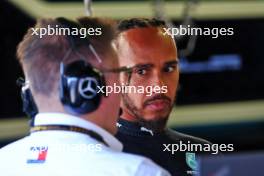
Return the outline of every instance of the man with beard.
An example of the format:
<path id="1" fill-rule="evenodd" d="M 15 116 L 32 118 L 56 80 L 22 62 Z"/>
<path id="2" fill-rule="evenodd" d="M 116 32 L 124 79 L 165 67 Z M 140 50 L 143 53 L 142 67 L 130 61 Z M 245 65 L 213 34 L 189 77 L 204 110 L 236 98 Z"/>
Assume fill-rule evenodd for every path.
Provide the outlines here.
<path id="1" fill-rule="evenodd" d="M 124 151 L 126 152 L 138 154 L 146 156 L 169 171 L 173 175 L 195 175 L 197 167 L 195 156 L 196 151 L 191 151 L 190 147 L 182 151 L 176 150 L 176 146 L 183 144 L 186 146 L 192 144 L 199 144 L 197 145 L 210 144 L 207 141 L 191 136 L 174 131 L 165 127 L 170 113 L 173 107 L 179 80 L 179 73 L 177 51 L 176 45 L 171 36 L 165 33 L 165 22 L 153 19 L 132 19 L 121 21 L 118 26 L 119 34 L 115 42 L 115 44 L 119 57 L 121 66 L 130 66 L 132 70 L 131 74 L 122 74 L 120 77 L 121 83 L 131 86 L 149 86 L 162 88 L 166 87 L 166 91 L 157 91 L 158 89 L 153 89 L 151 97 L 144 93 L 123 93 L 121 103 L 122 113 L 117 124 L 118 128 L 118 132 L 116 136 L 124 145 Z"/>

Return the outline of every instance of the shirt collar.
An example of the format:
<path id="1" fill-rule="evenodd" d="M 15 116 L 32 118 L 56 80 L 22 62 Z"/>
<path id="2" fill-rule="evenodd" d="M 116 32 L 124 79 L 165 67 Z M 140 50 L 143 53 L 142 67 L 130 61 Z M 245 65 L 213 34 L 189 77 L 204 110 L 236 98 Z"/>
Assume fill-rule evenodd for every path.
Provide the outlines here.
<path id="1" fill-rule="evenodd" d="M 35 127 L 37 125 L 65 125 L 76 126 L 90 130 L 91 130 L 99 134 L 103 139 L 109 146 L 111 148 L 118 151 L 122 151 L 123 146 L 120 141 L 119 141 L 111 134 L 102 128 L 95 124 L 81 118 L 67 114 L 59 113 L 40 113 L 35 116 L 34 123 Z"/>
<path id="2" fill-rule="evenodd" d="M 142 126 L 139 123 L 135 122 L 131 122 L 121 118 L 119 118 L 117 123 L 118 131 L 119 132 L 129 135 L 140 137 L 152 137 L 158 135 L 158 133 L 154 133 L 152 130 Z"/>

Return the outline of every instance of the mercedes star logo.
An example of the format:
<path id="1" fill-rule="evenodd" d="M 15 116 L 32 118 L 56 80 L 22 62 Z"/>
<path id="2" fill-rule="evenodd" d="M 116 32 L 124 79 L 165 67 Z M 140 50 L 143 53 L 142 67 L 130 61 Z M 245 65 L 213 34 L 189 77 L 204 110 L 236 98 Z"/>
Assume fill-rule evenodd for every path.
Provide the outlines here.
<path id="1" fill-rule="evenodd" d="M 91 77 L 88 77 L 80 79 L 78 87 L 78 90 L 82 97 L 86 99 L 91 99 L 95 97 L 97 93 L 97 89 L 99 85 L 98 82 L 95 78 Z"/>

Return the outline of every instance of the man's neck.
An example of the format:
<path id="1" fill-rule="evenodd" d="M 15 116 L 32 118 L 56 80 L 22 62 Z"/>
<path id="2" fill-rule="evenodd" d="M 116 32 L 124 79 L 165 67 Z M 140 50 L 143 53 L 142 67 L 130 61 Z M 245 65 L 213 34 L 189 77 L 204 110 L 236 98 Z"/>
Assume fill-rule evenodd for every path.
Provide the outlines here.
<path id="1" fill-rule="evenodd" d="M 131 123 L 139 124 L 139 126 L 140 126 L 147 129 L 152 129 L 150 130 L 157 132 L 155 133 L 160 133 L 164 132 L 164 131 L 166 127 L 166 122 L 161 126 L 152 125 L 150 121 L 149 123 L 145 122 L 144 124 L 136 117 L 127 111 L 125 109 L 120 117 L 120 119 L 122 119 Z"/>
<path id="2" fill-rule="evenodd" d="M 136 117 L 130 113 L 126 111 L 123 111 L 122 115 L 119 117 L 130 122 L 137 122 L 138 121 Z"/>

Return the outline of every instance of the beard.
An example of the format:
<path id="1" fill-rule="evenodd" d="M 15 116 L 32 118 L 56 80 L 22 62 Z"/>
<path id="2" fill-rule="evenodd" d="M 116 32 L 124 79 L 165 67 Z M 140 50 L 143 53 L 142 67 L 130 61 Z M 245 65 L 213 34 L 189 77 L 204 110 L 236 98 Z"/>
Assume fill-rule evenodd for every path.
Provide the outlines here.
<path id="1" fill-rule="evenodd" d="M 153 119 L 149 120 L 145 120 L 144 116 L 143 115 L 142 110 L 136 107 L 132 100 L 129 98 L 128 94 L 122 94 L 123 103 L 126 109 L 135 117 L 137 121 L 140 125 L 157 133 L 157 132 L 161 132 L 165 129 L 169 116 L 170 113 L 172 109 L 173 105 L 172 106 L 170 102 L 170 106 L 166 115 L 162 116 L 158 116 Z M 163 95 L 159 95 L 152 98 L 150 99 L 152 100 L 146 100 L 144 103 L 143 108 L 145 107 L 144 105 L 149 101 L 160 98 L 163 98 L 171 102 L 170 98 L 167 97 Z"/>

